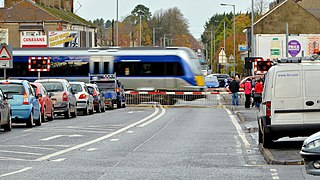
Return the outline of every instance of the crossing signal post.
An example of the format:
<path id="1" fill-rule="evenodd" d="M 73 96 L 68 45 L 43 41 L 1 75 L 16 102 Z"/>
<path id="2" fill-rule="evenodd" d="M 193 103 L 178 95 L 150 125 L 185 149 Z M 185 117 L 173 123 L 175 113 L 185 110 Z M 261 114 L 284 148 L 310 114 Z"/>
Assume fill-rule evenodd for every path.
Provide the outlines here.
<path id="1" fill-rule="evenodd" d="M 48 57 L 30 57 L 29 59 L 28 66 L 28 70 L 32 72 L 36 72 L 37 70 L 38 74 L 38 79 L 40 79 L 40 72 L 43 71 L 50 71 L 50 58 Z"/>

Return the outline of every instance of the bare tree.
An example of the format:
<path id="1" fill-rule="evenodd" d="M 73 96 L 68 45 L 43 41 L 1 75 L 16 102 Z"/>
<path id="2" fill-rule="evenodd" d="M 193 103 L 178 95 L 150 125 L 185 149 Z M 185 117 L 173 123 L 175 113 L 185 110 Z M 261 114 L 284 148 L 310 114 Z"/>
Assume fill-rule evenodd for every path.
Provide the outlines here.
<path id="1" fill-rule="evenodd" d="M 255 5 L 255 14 L 256 16 L 260 16 L 265 13 L 268 9 L 268 1 L 266 0 L 256 0 Z"/>

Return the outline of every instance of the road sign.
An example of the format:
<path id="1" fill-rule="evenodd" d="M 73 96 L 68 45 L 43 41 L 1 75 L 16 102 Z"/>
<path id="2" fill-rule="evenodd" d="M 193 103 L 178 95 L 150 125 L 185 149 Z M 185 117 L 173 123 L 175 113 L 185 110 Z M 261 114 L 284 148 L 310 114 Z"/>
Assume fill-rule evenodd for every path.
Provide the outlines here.
<path id="1" fill-rule="evenodd" d="M 224 48 L 221 48 L 221 50 L 219 54 L 219 63 L 222 64 L 226 64 L 227 62 L 226 54 L 225 53 Z"/>
<path id="2" fill-rule="evenodd" d="M 2 45 L 1 47 L 0 54 L 0 69 L 13 68 L 13 59 L 11 53 L 12 55 L 12 48 L 10 46 L 6 45 Z"/>
<path id="3" fill-rule="evenodd" d="M 235 60 L 232 54 L 231 54 L 229 58 L 230 61 L 234 61 Z"/>

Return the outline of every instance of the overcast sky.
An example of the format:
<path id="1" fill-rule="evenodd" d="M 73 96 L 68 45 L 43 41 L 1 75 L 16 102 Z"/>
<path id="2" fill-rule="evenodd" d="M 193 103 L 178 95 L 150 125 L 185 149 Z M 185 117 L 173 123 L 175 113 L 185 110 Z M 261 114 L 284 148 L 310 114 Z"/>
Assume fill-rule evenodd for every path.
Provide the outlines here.
<path id="1" fill-rule="evenodd" d="M 233 11 L 232 6 L 221 6 L 220 3 L 233 4 L 236 6 L 236 12 L 245 12 L 251 9 L 251 0 L 118 0 L 119 4 L 119 20 L 126 16 L 139 4 L 141 4 L 149 8 L 152 14 L 156 11 L 162 9 L 166 10 L 167 9 L 175 7 L 179 8 L 184 16 L 189 22 L 189 30 L 196 38 L 200 38 L 201 34 L 204 30 L 203 26 L 208 19 L 217 13 L 229 12 Z M 75 5 L 74 3 L 76 14 L 88 20 L 92 20 L 97 18 L 110 19 L 116 19 L 116 0 L 74 0 Z"/>

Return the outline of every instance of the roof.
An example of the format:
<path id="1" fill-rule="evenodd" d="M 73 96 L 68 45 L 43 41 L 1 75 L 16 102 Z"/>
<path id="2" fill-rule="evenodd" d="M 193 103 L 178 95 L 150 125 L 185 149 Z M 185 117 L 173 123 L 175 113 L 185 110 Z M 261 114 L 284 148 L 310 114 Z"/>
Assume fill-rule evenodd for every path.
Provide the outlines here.
<path id="1" fill-rule="evenodd" d="M 91 23 L 75 14 L 69 11 L 63 9 L 59 9 L 52 7 L 45 6 L 37 3 L 32 2 L 28 0 L 21 0 L 21 1 L 13 5 L 9 8 L 0 8 L 0 21 L 2 20 L 1 19 L 6 22 L 56 22 L 60 21 L 78 25 L 88 26 L 91 27 L 96 27 Z"/>
<path id="2" fill-rule="evenodd" d="M 313 9 L 305 9 L 308 11 L 313 15 L 319 19 L 320 19 L 320 8 L 315 8 Z"/>

